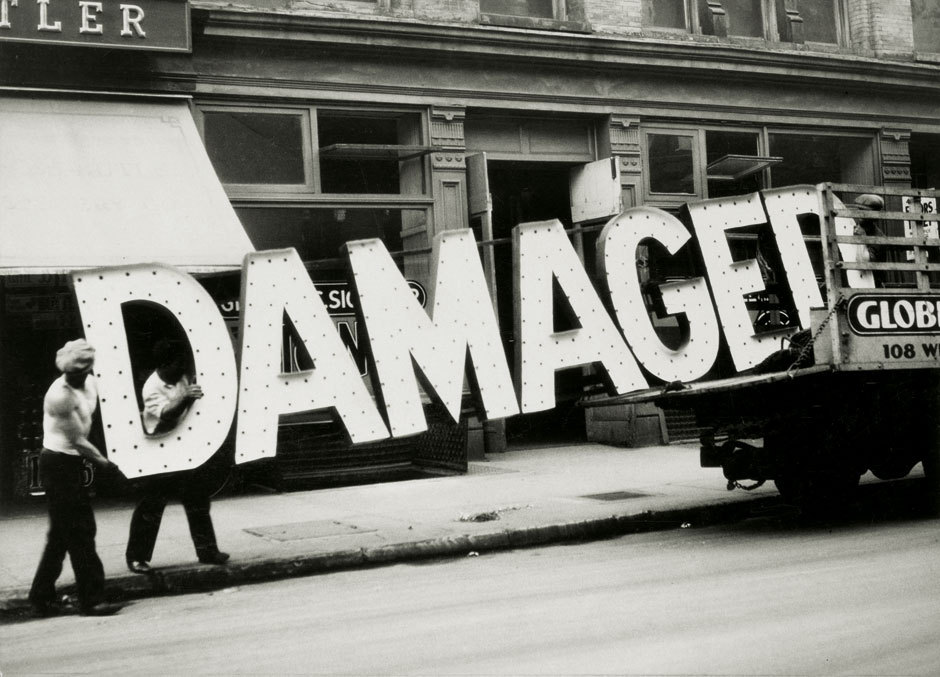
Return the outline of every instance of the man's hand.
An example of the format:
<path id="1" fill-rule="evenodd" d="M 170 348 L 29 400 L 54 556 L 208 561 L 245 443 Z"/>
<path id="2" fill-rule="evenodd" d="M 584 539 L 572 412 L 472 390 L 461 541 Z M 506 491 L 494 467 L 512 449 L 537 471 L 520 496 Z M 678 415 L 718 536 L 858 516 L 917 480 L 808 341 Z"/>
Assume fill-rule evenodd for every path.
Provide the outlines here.
<path id="1" fill-rule="evenodd" d="M 199 399 L 203 397 L 203 390 L 199 384 L 191 384 L 185 386 L 182 393 L 184 398 L 191 400 Z"/>

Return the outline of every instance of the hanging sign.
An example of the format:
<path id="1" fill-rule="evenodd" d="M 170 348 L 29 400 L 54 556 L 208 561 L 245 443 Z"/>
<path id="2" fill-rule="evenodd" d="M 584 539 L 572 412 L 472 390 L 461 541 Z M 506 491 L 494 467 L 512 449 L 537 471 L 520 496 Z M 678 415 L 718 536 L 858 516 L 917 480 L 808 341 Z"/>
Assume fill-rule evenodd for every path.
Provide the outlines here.
<path id="1" fill-rule="evenodd" d="M 14 41 L 79 46 L 90 46 L 176 52 L 191 52 L 190 14 L 188 0 L 0 0 L 0 41 Z"/>

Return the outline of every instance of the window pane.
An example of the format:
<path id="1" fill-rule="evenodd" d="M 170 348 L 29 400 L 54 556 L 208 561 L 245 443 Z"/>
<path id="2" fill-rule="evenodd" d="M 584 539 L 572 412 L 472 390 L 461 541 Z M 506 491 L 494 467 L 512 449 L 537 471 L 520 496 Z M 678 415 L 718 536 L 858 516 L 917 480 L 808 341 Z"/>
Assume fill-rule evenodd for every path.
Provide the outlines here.
<path id="1" fill-rule="evenodd" d="M 911 0 L 913 26 L 914 46 L 916 51 L 929 52 L 940 52 L 940 0 Z"/>
<path id="2" fill-rule="evenodd" d="M 694 194 L 692 137 L 666 134 L 648 134 L 647 138 L 648 146 L 648 158 L 650 170 L 650 189 L 652 193 Z"/>
<path id="3" fill-rule="evenodd" d="M 798 5 L 803 21 L 804 40 L 808 42 L 837 43 L 836 13 L 834 0 L 800 0 Z"/>
<path id="4" fill-rule="evenodd" d="M 299 114 L 255 113 L 220 111 L 206 111 L 204 115 L 204 133 L 207 152 L 221 181 L 228 184 L 302 184 L 306 182 L 304 164 L 302 118 Z"/>
<path id="5" fill-rule="evenodd" d="M 749 132 L 706 131 L 706 166 L 727 155 L 748 155 L 753 156 L 758 154 L 758 134 Z M 746 194 L 759 190 L 761 186 L 761 171 L 735 180 L 708 180 L 708 198 L 714 198 Z"/>
<path id="6" fill-rule="evenodd" d="M 294 247 L 304 261 L 341 258 L 341 246 L 352 239 L 379 238 L 384 241 L 389 251 L 400 251 L 402 247 L 401 235 L 403 218 L 413 221 L 415 215 L 423 216 L 423 211 L 376 208 L 251 208 L 243 207 L 236 210 L 241 221 L 253 245 L 259 250 Z M 344 268 L 341 264 L 337 269 L 341 276 L 337 279 L 344 279 Z"/>
<path id="7" fill-rule="evenodd" d="M 648 26 L 686 29 L 685 6 L 685 0 L 643 0 L 644 24 Z"/>
<path id="8" fill-rule="evenodd" d="M 517 16 L 554 19 L 553 4 L 554 0 L 480 0 L 480 12 L 485 13 L 513 16 Z"/>
<path id="9" fill-rule="evenodd" d="M 726 12 L 728 33 L 730 35 L 753 37 L 763 37 L 763 20 L 761 6 L 761 0 L 722 0 L 722 5 Z"/>
<path id="10" fill-rule="evenodd" d="M 321 150 L 320 163 L 321 190 L 326 193 L 364 194 L 424 194 L 424 160 L 420 156 L 402 160 L 397 151 L 390 147 L 401 145 L 418 145 L 420 141 L 420 117 L 415 114 L 387 116 L 366 116 L 343 111 L 318 111 L 318 144 Z M 335 144 L 363 144 L 371 147 L 336 155 L 324 150 Z"/>
<path id="11" fill-rule="evenodd" d="M 797 6 L 799 13 L 803 20 L 803 36 L 805 42 L 838 43 L 837 26 L 837 14 L 834 0 L 797 0 Z M 778 30 L 778 34 L 781 40 L 786 39 L 786 17 L 784 0 L 776 0 L 776 11 Z"/>
<path id="12" fill-rule="evenodd" d="M 783 157 L 783 162 L 771 168 L 772 185 L 778 187 L 799 184 L 814 184 L 826 182 L 869 183 L 873 181 L 871 162 L 871 139 L 814 135 L 770 134 L 770 155 Z"/>

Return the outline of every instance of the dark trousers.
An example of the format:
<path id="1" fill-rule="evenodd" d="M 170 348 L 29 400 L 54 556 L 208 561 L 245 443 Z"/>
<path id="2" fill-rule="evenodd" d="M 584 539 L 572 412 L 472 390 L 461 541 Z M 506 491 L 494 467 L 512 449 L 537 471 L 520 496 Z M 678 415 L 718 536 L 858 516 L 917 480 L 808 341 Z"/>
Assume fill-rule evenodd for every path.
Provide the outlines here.
<path id="1" fill-rule="evenodd" d="M 140 561 L 147 562 L 151 561 L 165 506 L 173 498 L 178 498 L 184 507 L 192 540 L 199 558 L 219 552 L 210 513 L 210 495 L 195 473 L 181 473 L 174 476 L 150 479 L 140 487 L 141 497 L 132 515 L 126 555 L 127 561 Z"/>
<path id="2" fill-rule="evenodd" d="M 43 450 L 40 456 L 40 471 L 48 503 L 49 527 L 46 545 L 40 560 L 29 595 L 30 602 L 41 605 L 53 603 L 55 599 L 55 583 L 62 571 L 65 554 L 69 555 L 76 581 L 79 604 L 83 609 L 103 601 L 105 575 L 95 547 L 96 523 L 88 495 L 82 484 L 83 462 L 81 457 Z"/>

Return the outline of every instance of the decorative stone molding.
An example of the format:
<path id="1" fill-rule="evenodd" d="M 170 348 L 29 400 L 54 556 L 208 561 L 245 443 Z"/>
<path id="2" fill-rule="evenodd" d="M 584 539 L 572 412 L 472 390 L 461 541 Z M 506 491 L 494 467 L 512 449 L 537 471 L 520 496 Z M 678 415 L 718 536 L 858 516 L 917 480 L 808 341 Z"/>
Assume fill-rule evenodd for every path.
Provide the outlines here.
<path id="1" fill-rule="evenodd" d="M 431 109 L 430 122 L 431 145 L 441 148 L 441 151 L 435 152 L 431 155 L 433 169 L 465 169 L 464 153 L 465 149 L 464 122 L 466 115 L 465 108 L 456 106 L 436 106 Z"/>
<path id="2" fill-rule="evenodd" d="M 894 183 L 910 184 L 911 180 L 909 145 L 911 134 L 910 130 L 894 128 L 883 128 L 879 136 L 882 164 L 883 181 L 887 184 Z"/>
<path id="3" fill-rule="evenodd" d="M 639 118 L 613 114 L 610 118 L 608 125 L 611 155 L 618 157 L 622 173 L 640 174 L 642 170 L 642 165 L 640 149 L 639 124 Z"/>
<path id="4" fill-rule="evenodd" d="M 726 12 L 723 7 L 720 0 L 705 0 L 706 7 L 702 17 L 703 21 L 702 29 L 704 33 L 720 37 L 727 37 L 727 27 Z"/>
<path id="5" fill-rule="evenodd" d="M 784 0 L 785 4 L 784 12 L 785 14 L 785 24 L 781 27 L 782 39 L 785 41 L 797 44 L 804 44 L 804 38 L 803 28 L 804 20 L 799 12 L 798 4 L 798 0 Z"/>

